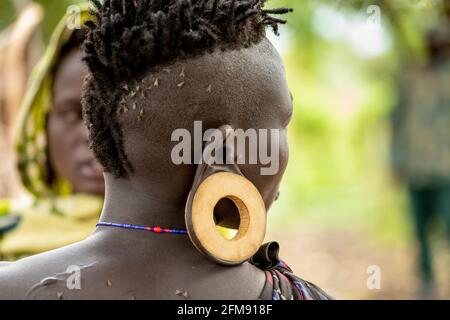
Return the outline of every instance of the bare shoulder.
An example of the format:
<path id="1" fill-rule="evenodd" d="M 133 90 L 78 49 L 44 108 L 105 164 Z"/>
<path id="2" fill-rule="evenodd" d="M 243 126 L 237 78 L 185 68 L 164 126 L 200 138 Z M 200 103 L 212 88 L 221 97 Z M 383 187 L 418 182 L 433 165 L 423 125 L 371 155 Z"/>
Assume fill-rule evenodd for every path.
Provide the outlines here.
<path id="1" fill-rule="evenodd" d="M 76 244 L 63 248 L 32 256 L 13 262 L 0 262 L 0 300 L 5 299 L 59 299 L 59 293 L 66 289 L 71 276 L 75 274 L 78 270 L 83 270 L 90 267 L 90 262 L 92 259 L 89 255 L 83 254 L 82 245 Z"/>
<path id="2" fill-rule="evenodd" d="M 0 300 L 12 300 L 23 299 L 26 294 L 26 284 L 25 277 L 23 277 L 23 270 L 17 262 L 2 262 L 0 265 Z"/>
<path id="3" fill-rule="evenodd" d="M 249 263 L 245 263 L 239 266 L 229 267 L 217 266 L 209 269 L 211 273 L 207 276 L 204 274 L 199 274 L 194 286 L 193 284 L 191 288 L 192 293 L 191 297 L 194 299 L 215 299 L 254 300 L 259 298 L 263 290 L 266 279 L 264 272 Z"/>

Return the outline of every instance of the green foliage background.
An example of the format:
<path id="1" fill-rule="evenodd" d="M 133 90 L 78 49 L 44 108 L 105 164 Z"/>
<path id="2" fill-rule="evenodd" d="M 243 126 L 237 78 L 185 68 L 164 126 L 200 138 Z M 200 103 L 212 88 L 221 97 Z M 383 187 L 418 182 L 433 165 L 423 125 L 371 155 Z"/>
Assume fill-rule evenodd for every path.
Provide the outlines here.
<path id="1" fill-rule="evenodd" d="M 394 243 L 405 243 L 410 240 L 411 234 L 408 207 L 403 184 L 393 176 L 390 167 L 390 114 L 396 103 L 396 76 L 410 64 L 420 63 L 426 59 L 423 48 L 424 36 L 429 29 L 436 26 L 443 11 L 443 1 L 318 1 L 276 0 L 270 2 L 271 6 L 289 6 L 296 10 L 290 16 L 288 25 L 282 30 L 288 39 L 288 49 L 283 53 L 289 82 L 295 98 L 294 103 L 295 116 L 290 127 L 291 160 L 285 178 L 280 200 L 273 209 L 279 223 L 286 227 L 294 225 L 293 219 L 310 220 L 322 226 L 341 227 L 356 226 L 388 245 Z M 345 20 L 368 19 L 368 5 L 378 5 L 381 11 L 382 27 L 389 45 L 382 53 L 371 57 L 359 55 L 343 37 L 331 41 L 318 32 L 317 24 L 329 24 L 332 29 L 334 24 L 317 18 L 317 11 L 324 9 L 334 11 Z"/>
<path id="2" fill-rule="evenodd" d="M 42 25 L 42 29 L 45 40 L 48 40 L 51 34 L 54 27 L 55 27 L 59 20 L 66 11 L 68 5 L 73 4 L 79 3 L 81 1 L 71 0 L 37 0 L 33 1 L 21 0 L 0 0 L 0 30 L 9 25 L 13 21 L 15 17 L 17 12 L 24 4 L 32 2 L 40 4 L 44 8 L 45 12 L 45 16 Z"/>

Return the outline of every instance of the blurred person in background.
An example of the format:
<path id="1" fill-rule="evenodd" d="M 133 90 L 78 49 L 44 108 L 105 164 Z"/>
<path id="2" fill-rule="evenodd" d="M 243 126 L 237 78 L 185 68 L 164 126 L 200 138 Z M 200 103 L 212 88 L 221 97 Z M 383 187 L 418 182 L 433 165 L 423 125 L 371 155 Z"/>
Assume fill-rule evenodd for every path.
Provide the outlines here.
<path id="1" fill-rule="evenodd" d="M 17 116 L 26 88 L 27 80 L 33 67 L 39 59 L 43 51 L 42 41 L 39 27 L 42 22 L 43 14 L 43 9 L 40 5 L 33 3 L 29 3 L 20 10 L 12 23 L 0 31 L 0 153 L 2 156 L 2 161 L 0 164 L 0 198 L 5 197 L 13 197 L 20 194 L 20 182 L 14 169 L 15 162 L 11 144 L 11 140 L 12 128 Z"/>
<path id="2" fill-rule="evenodd" d="M 22 183 L 32 196 L 31 199 L 9 200 L 0 200 L 0 255 L 4 259 L 15 259 L 23 255 L 33 254 L 49 250 L 82 240 L 92 232 L 100 214 L 104 190 L 103 174 L 88 145 L 87 129 L 84 125 L 81 115 L 81 99 L 82 83 L 87 71 L 83 64 L 80 48 L 86 33 L 81 29 L 68 29 L 68 21 L 74 17 L 67 14 L 56 28 L 50 42 L 42 59 L 32 73 L 28 88 L 20 112 L 16 134 L 16 153 L 18 169 Z M 88 17 L 87 6 L 81 5 L 80 19 L 84 20 Z"/>
<path id="3" fill-rule="evenodd" d="M 450 241 L 450 37 L 449 18 L 439 28 L 429 32 L 426 38 L 426 45 L 428 60 L 427 65 L 420 67 L 413 67 L 403 72 L 399 85 L 399 102 L 394 112 L 393 123 L 393 159 L 396 174 L 407 183 L 409 193 L 411 201 L 411 206 L 419 248 L 418 262 L 421 280 L 421 298 L 435 298 L 434 278 L 430 243 L 431 229 L 435 223 L 445 227 Z"/>

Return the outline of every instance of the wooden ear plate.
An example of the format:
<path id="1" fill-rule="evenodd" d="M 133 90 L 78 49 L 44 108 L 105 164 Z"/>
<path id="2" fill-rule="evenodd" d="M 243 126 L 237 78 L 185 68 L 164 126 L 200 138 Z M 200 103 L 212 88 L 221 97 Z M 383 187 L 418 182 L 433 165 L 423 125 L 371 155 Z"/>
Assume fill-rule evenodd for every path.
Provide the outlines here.
<path id="1" fill-rule="evenodd" d="M 264 240 L 266 229 L 266 211 L 264 202 L 257 188 L 247 179 L 237 174 L 228 172 L 218 172 L 209 176 L 189 195 L 185 215 L 186 225 L 191 241 L 198 250 L 220 264 L 229 265 L 235 265 L 243 263 L 255 254 Z M 234 202 L 239 211 L 240 217 L 240 225 L 236 236 L 232 239 L 226 239 L 217 231 L 214 219 L 214 208 L 221 198 L 228 198 Z"/>

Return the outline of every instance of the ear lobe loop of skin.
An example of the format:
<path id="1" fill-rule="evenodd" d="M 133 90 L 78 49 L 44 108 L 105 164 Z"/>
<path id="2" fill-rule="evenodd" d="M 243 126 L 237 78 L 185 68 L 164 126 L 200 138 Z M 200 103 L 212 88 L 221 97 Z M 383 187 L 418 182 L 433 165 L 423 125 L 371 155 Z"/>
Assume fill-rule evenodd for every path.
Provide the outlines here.
<path id="1" fill-rule="evenodd" d="M 189 237 L 194 246 L 198 251 L 207 256 L 217 263 L 224 265 L 237 265 L 247 261 L 226 261 L 212 255 L 206 249 L 202 248 L 201 243 L 195 233 L 192 221 L 192 207 L 195 195 L 200 185 L 212 175 L 222 172 L 232 173 L 244 178 L 246 178 L 236 164 L 236 160 L 238 156 L 235 152 L 234 146 L 229 146 L 225 143 L 234 135 L 232 127 L 228 125 L 223 125 L 217 129 L 222 133 L 223 141 L 214 141 L 206 144 L 202 156 L 200 164 L 198 166 L 194 179 L 193 185 L 189 194 L 185 210 L 185 220 Z M 227 160 L 232 160 L 230 165 L 226 163 L 230 161 L 225 161 L 225 164 L 215 164 L 210 154 L 205 153 L 210 149 L 217 150 L 223 146 L 226 148 L 233 148 L 230 152 L 226 152 Z M 265 222 L 264 224 L 264 235 L 265 233 Z"/>

